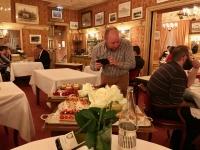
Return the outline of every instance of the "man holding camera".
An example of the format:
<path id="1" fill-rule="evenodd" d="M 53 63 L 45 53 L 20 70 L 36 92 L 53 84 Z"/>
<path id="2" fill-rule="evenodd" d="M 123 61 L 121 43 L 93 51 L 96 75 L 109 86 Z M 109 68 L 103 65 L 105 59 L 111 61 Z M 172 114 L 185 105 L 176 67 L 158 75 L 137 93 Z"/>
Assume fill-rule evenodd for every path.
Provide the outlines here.
<path id="1" fill-rule="evenodd" d="M 124 96 L 126 96 L 127 86 L 128 88 L 129 82 L 129 70 L 135 68 L 136 62 L 135 64 L 135 59 L 134 55 L 132 51 L 132 46 L 130 42 L 128 40 L 120 38 L 119 32 L 117 28 L 113 27 L 108 27 L 105 32 L 104 37 L 104 41 L 98 44 L 93 48 L 90 65 L 91 70 L 95 71 L 99 71 L 102 66 L 101 83 L 102 84 L 114 85 L 112 84 L 118 85 L 121 90 Z"/>

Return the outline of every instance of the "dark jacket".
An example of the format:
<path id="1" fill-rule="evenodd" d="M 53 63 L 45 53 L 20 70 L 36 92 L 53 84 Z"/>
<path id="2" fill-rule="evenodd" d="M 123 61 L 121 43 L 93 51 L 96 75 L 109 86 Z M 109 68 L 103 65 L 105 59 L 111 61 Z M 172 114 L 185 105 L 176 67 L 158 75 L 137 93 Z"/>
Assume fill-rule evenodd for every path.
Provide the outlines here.
<path id="1" fill-rule="evenodd" d="M 139 69 L 137 68 L 142 69 L 143 67 L 145 62 L 144 61 L 140 56 L 135 56 L 136 65 L 135 69 Z"/>
<path id="2" fill-rule="evenodd" d="M 45 69 L 49 69 L 50 65 L 50 58 L 49 53 L 45 50 L 43 50 L 41 54 L 41 56 L 37 56 L 40 58 L 35 59 L 35 62 L 41 62 L 43 64 L 44 68 Z"/>

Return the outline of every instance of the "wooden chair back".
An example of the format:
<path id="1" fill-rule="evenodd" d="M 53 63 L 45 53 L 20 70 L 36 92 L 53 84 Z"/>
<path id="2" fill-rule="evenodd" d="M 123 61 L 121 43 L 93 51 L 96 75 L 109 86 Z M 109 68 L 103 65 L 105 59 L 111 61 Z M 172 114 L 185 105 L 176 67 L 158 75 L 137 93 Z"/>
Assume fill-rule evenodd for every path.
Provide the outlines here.
<path id="1" fill-rule="evenodd" d="M 137 69 L 133 69 L 129 70 L 129 81 L 134 80 L 134 78 L 139 76 L 140 73 L 140 69 L 138 67 Z"/>
<path id="2" fill-rule="evenodd" d="M 183 148 L 184 143 L 186 136 L 186 125 L 185 121 L 181 115 L 180 110 L 183 107 L 179 105 L 163 105 L 152 103 L 150 98 L 150 94 L 146 88 L 143 83 L 142 83 L 138 85 L 139 89 L 142 94 L 144 103 L 144 112 L 145 112 L 147 116 L 151 117 L 153 120 L 153 125 L 169 130 L 181 130 L 182 132 L 182 134 L 180 146 L 180 150 L 184 149 Z M 165 108 L 173 108 L 177 109 L 177 112 L 180 119 L 180 121 L 176 121 L 163 119 L 158 118 L 153 115 L 152 106 L 154 107 Z"/>

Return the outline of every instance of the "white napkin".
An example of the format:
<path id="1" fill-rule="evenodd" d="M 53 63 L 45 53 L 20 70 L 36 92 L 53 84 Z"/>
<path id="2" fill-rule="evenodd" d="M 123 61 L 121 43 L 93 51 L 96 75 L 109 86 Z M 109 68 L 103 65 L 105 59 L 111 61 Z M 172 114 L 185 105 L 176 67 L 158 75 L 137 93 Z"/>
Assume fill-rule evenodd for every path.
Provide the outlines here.
<path id="1" fill-rule="evenodd" d="M 195 118 L 200 119 L 200 109 L 190 107 L 191 115 Z"/>

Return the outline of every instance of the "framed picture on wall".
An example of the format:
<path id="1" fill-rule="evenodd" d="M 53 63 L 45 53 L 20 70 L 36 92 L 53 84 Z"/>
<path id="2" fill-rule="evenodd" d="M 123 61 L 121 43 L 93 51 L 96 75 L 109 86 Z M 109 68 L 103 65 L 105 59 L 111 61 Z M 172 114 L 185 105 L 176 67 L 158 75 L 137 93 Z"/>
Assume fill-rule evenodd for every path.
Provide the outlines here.
<path id="1" fill-rule="evenodd" d="M 35 24 L 39 24 L 38 6 L 28 5 L 17 3 L 15 3 L 16 20 L 16 23 L 24 23 Z"/>
<path id="2" fill-rule="evenodd" d="M 117 13 L 116 12 L 114 13 L 110 13 L 109 16 L 109 23 L 113 23 L 117 22 Z"/>
<path id="3" fill-rule="evenodd" d="M 196 22 L 191 22 L 190 27 L 190 32 L 191 34 L 200 33 L 200 21 L 194 21 Z"/>
<path id="4" fill-rule="evenodd" d="M 74 22 L 70 21 L 70 29 L 78 29 L 78 22 Z"/>
<path id="5" fill-rule="evenodd" d="M 126 3 L 119 4 L 118 11 L 118 18 L 120 18 L 130 16 L 130 11 L 131 5 L 130 1 L 128 2 L 124 2 Z"/>
<path id="6" fill-rule="evenodd" d="M 54 10 L 52 10 L 52 18 L 62 19 L 62 11 Z"/>
<path id="7" fill-rule="evenodd" d="M 142 7 L 140 7 L 132 9 L 132 20 L 139 19 L 143 18 L 142 17 Z"/>
<path id="8" fill-rule="evenodd" d="M 99 12 L 101 13 L 96 13 L 95 16 L 95 26 L 105 25 L 104 24 L 104 12 Z"/>
<path id="9" fill-rule="evenodd" d="M 81 18 L 82 28 L 88 28 L 92 26 L 92 11 L 89 11 L 85 12 L 81 14 Z"/>
<path id="10" fill-rule="evenodd" d="M 29 35 L 30 37 L 30 43 L 33 44 L 41 44 L 41 35 Z"/>

